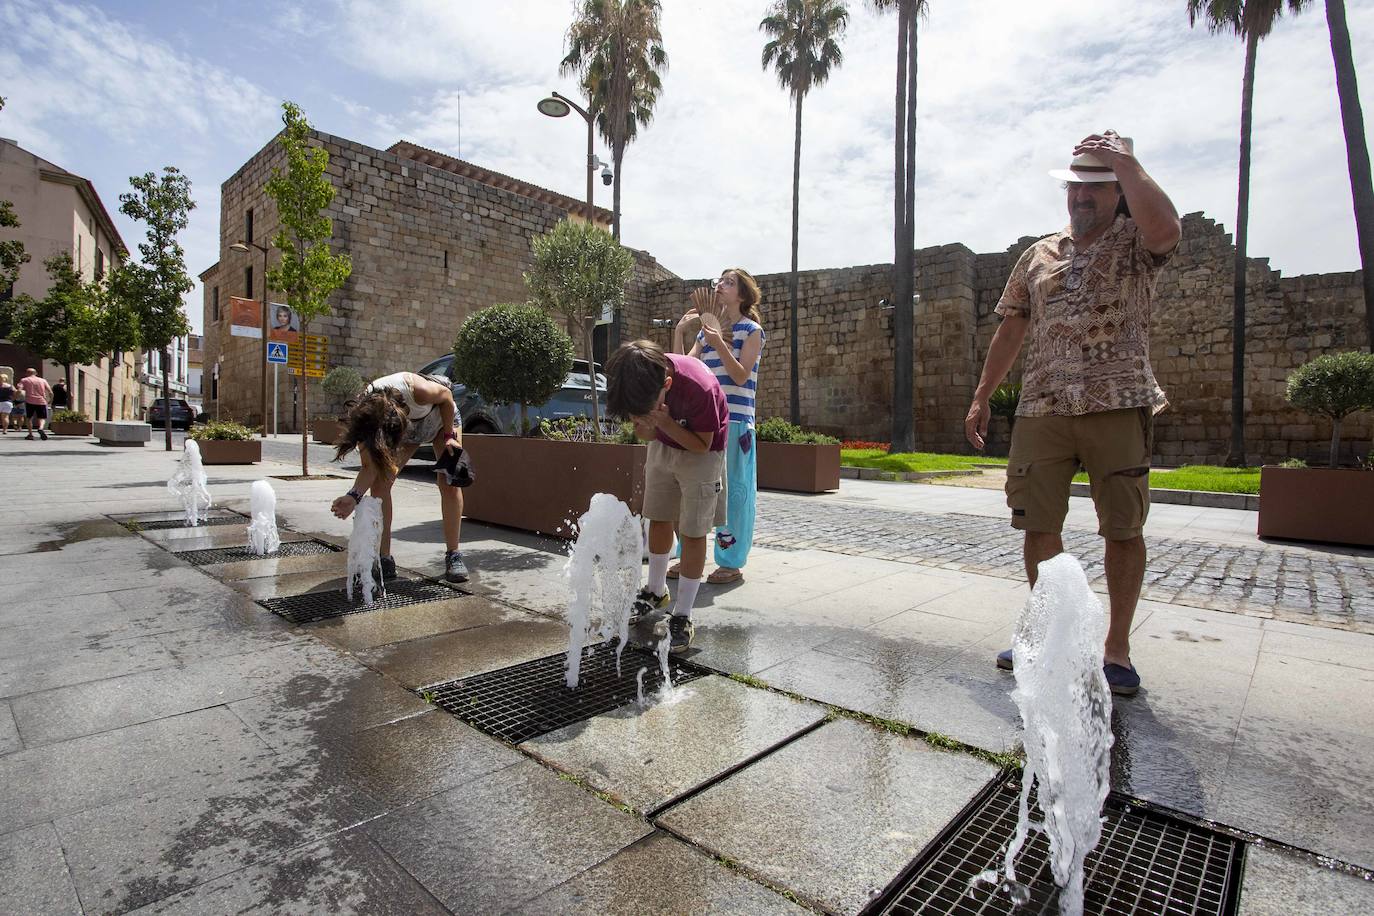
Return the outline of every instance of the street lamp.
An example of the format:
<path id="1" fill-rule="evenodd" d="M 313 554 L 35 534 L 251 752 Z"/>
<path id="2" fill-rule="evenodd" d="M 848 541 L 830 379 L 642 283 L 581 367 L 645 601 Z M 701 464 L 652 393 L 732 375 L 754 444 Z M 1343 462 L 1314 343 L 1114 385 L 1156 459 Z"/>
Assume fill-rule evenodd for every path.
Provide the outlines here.
<path id="1" fill-rule="evenodd" d="M 602 181 L 609 185 L 614 178 L 608 164 L 600 161 L 594 153 L 594 117 L 589 111 L 570 99 L 556 92 L 552 92 L 550 96 L 537 103 L 538 110 L 544 115 L 557 118 L 566 117 L 571 111 L 575 111 L 583 117 L 587 124 L 587 180 L 586 201 L 590 210 L 594 204 L 594 178 L 597 167 L 602 167 Z M 593 221 L 593 215 L 589 212 L 588 219 Z"/>
<path id="2" fill-rule="evenodd" d="M 229 246 L 232 251 L 247 254 L 252 247 L 263 254 L 263 293 L 261 305 L 262 356 L 261 363 L 261 407 L 262 425 L 261 438 L 267 438 L 267 379 L 268 317 L 267 267 L 269 248 L 256 243 L 239 240 Z"/>

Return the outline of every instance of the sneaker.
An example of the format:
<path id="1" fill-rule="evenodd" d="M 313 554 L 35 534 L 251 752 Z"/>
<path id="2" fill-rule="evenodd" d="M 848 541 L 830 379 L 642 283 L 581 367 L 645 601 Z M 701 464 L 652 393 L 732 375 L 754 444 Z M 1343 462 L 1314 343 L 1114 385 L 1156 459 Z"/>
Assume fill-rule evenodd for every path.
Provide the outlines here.
<path id="1" fill-rule="evenodd" d="M 460 551 L 455 551 L 446 552 L 445 561 L 446 570 L 444 577 L 446 581 L 457 583 L 467 582 L 469 578 L 469 572 L 462 559 Z"/>
<path id="2" fill-rule="evenodd" d="M 34 437 L 32 433 L 29 433 L 25 438 L 26 438 L 26 440 L 30 441 L 34 440 Z"/>
<path id="3" fill-rule="evenodd" d="M 48 441 L 48 435 L 45 429 L 40 429 L 39 434 L 40 438 L 44 441 Z"/>
<path id="4" fill-rule="evenodd" d="M 694 625 L 689 617 L 684 615 L 672 615 L 669 622 L 670 652 L 677 654 L 684 652 L 689 648 L 694 634 Z"/>
<path id="5" fill-rule="evenodd" d="M 666 590 L 662 595 L 658 595 L 646 588 L 641 590 L 632 605 L 629 621 L 633 623 L 637 620 L 650 614 L 656 610 L 666 608 L 670 602 L 670 595 Z"/>
<path id="6" fill-rule="evenodd" d="M 1116 695 L 1131 696 L 1138 692 L 1140 684 L 1140 678 L 1134 666 L 1123 666 L 1112 663 L 1106 663 L 1103 670 L 1112 693 Z"/>
<path id="7" fill-rule="evenodd" d="M 381 573 L 384 579 L 395 579 L 397 575 L 397 569 L 394 557 L 390 555 L 380 556 L 380 565 Z"/>
<path id="8" fill-rule="evenodd" d="M 1008 649 L 998 653 L 996 660 L 996 666 L 1000 669 L 1010 671 L 1014 670 L 1013 653 L 1013 649 Z"/>

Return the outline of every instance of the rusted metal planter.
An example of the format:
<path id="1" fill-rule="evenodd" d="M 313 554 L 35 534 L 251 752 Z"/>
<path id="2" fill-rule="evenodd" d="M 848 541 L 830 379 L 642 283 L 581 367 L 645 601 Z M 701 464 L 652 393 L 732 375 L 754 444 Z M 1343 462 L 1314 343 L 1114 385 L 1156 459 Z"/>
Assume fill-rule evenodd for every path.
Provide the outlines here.
<path id="1" fill-rule="evenodd" d="M 244 440 L 218 440 L 202 439 L 196 440 L 200 450 L 203 464 L 212 465 L 251 464 L 260 462 L 262 455 L 262 443 L 260 439 Z"/>
<path id="2" fill-rule="evenodd" d="M 1315 541 L 1374 547 L 1374 471 L 1342 468 L 1290 468 L 1264 465 L 1261 472 L 1258 533 L 1260 537 Z"/>
<path id="3" fill-rule="evenodd" d="M 826 445 L 794 444 L 757 441 L 757 484 L 758 488 L 817 493 L 838 489 L 840 485 L 841 448 L 839 444 Z"/>

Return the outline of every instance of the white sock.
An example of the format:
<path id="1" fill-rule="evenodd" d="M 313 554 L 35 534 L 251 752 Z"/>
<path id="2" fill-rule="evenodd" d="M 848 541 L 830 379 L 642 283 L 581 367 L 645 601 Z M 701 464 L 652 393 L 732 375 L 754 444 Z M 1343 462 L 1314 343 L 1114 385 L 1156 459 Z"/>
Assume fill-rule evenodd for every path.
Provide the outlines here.
<path id="1" fill-rule="evenodd" d="M 699 587 L 702 582 L 701 578 L 691 579 L 681 576 L 678 581 L 678 589 L 676 601 L 672 608 L 671 615 L 689 617 L 695 602 Z"/>
<path id="2" fill-rule="evenodd" d="M 666 573 L 671 561 L 671 553 L 657 554 L 650 552 L 649 557 L 649 567 L 648 580 L 646 586 L 649 591 L 656 595 L 662 595 L 667 592 L 666 579 Z"/>

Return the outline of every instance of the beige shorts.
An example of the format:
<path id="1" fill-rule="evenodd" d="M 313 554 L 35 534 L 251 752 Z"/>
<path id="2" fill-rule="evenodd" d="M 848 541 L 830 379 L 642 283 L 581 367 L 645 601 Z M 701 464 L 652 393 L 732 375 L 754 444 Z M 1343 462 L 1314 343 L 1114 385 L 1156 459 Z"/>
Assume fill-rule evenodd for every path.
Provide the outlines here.
<path id="1" fill-rule="evenodd" d="M 725 524 L 727 504 L 725 451 L 696 453 L 681 449 L 675 449 L 655 440 L 648 443 L 643 516 L 652 521 L 670 521 L 676 523 L 680 537 L 698 538 L 707 536 L 714 527 Z"/>
<path id="2" fill-rule="evenodd" d="M 1153 417 L 1148 406 L 1074 416 L 1020 417 L 1014 422 L 1006 488 L 1007 502 L 1012 511 L 1012 526 L 1029 532 L 1060 533 L 1067 513 L 1072 478 L 1081 465 L 1088 473 L 1101 536 L 1109 540 L 1128 540 L 1142 534 L 1149 507 L 1149 469 L 1152 447 Z"/>

